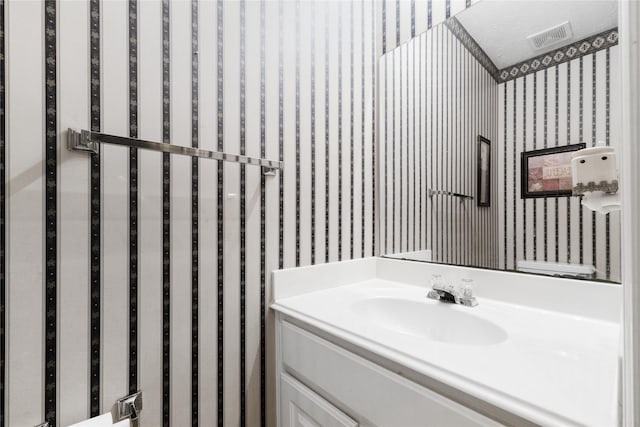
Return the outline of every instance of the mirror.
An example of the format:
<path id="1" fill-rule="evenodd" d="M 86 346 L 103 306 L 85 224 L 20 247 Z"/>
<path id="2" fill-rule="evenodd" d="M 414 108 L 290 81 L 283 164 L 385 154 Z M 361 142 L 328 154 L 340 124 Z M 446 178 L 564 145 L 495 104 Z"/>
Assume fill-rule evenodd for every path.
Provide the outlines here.
<path id="1" fill-rule="evenodd" d="M 379 165 L 381 232 L 381 253 L 392 257 L 485 268 L 591 278 L 598 280 L 621 282 L 620 213 L 598 214 L 582 206 L 580 196 L 571 196 L 570 150 L 594 146 L 599 140 L 617 149 L 620 135 L 617 9 L 616 1 L 481 1 L 381 57 L 379 65 Z"/>

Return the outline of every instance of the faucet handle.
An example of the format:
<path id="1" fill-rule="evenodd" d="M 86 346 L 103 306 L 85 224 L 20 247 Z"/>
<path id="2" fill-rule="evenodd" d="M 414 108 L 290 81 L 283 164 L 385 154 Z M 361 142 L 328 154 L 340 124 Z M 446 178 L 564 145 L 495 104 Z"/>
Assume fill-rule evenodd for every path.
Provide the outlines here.
<path id="1" fill-rule="evenodd" d="M 478 304 L 476 297 L 474 296 L 474 292 L 476 285 L 472 279 L 461 279 L 459 288 L 460 290 L 460 296 L 459 303 L 463 305 L 473 307 Z"/>
<path id="2" fill-rule="evenodd" d="M 468 298 L 472 298 L 474 296 L 474 292 L 476 287 L 476 285 L 473 280 L 474 279 L 468 279 L 464 278 L 460 280 L 460 285 L 459 287 L 461 295 Z"/>
<path id="3" fill-rule="evenodd" d="M 443 278 L 442 275 L 438 274 L 432 274 L 430 282 L 430 285 L 432 289 L 440 290 L 444 290 L 445 286 L 445 283 Z"/>

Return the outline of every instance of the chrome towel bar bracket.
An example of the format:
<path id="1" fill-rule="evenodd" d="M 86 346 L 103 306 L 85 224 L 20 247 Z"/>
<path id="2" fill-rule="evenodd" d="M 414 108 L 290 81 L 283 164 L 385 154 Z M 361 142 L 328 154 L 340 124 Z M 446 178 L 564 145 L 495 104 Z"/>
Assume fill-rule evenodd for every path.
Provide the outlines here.
<path id="1" fill-rule="evenodd" d="M 143 408 L 142 397 L 142 391 L 135 392 L 137 393 L 117 399 L 112 409 L 112 417 L 114 424 L 125 419 L 129 419 L 130 421 L 131 427 L 139 427 L 139 420 L 140 412 Z"/>
<path id="2" fill-rule="evenodd" d="M 84 130 L 77 130 L 69 128 L 67 134 L 67 147 L 69 150 L 87 152 L 93 154 L 99 154 L 99 144 L 111 144 L 174 154 L 238 163 L 242 164 L 259 166 L 263 168 L 263 174 L 267 176 L 275 176 L 277 171 L 283 168 L 283 162 L 240 155 L 230 154 L 196 148 L 174 145 L 106 134 Z"/>
<path id="3" fill-rule="evenodd" d="M 129 418 L 131 427 L 139 427 L 139 422 L 140 412 L 143 408 L 142 397 L 142 391 L 139 391 L 133 394 L 117 399 L 110 412 L 112 423 L 116 423 Z M 33 427 L 48 427 L 51 425 L 46 421 Z"/>

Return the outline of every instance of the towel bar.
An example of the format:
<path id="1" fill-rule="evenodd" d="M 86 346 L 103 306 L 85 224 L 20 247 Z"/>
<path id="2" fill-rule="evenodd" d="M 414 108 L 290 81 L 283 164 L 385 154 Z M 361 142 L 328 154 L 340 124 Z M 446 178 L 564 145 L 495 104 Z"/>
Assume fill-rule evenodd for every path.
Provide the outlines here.
<path id="1" fill-rule="evenodd" d="M 249 165 L 261 166 L 265 175 L 271 176 L 275 175 L 276 171 L 283 168 L 283 162 L 240 155 L 230 154 L 202 149 L 143 140 L 106 134 L 84 130 L 79 131 L 69 128 L 67 134 L 67 146 L 69 150 L 87 152 L 93 154 L 98 154 L 99 150 L 99 144 L 103 143 L 123 146 L 180 155 L 232 162 Z"/>

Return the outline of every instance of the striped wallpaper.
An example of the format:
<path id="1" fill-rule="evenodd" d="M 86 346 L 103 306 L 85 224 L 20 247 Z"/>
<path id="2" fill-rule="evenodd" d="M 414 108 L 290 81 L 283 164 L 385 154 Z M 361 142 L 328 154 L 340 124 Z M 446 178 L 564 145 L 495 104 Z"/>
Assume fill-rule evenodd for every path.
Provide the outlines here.
<path id="1" fill-rule="evenodd" d="M 377 42 L 382 3 L 357 0 L 343 2 L 162 0 L 154 1 L 0 1 L 0 173 L 7 177 L 0 180 L 0 320 L 0 363 L 0 426 L 35 425 L 47 419 L 53 426 L 63 426 L 109 410 L 115 399 L 141 388 L 144 394 L 143 426 L 230 425 L 274 425 L 275 392 L 268 310 L 272 269 L 377 255 L 374 170 Z M 86 129 L 174 144 L 284 160 L 284 172 L 267 178 L 258 168 L 105 145 L 95 158 L 65 150 L 67 127 Z"/>
<path id="2" fill-rule="evenodd" d="M 500 202 L 500 268 L 513 269 L 518 259 L 591 264 L 596 267 L 598 278 L 620 282 L 621 278 L 620 213 L 616 212 L 607 215 L 597 214 L 581 206 L 578 197 L 520 199 L 520 154 L 524 151 L 584 142 L 590 147 L 599 141 L 619 148 L 620 117 L 619 113 L 618 46 L 615 45 L 591 54 L 499 84 L 499 146 L 504 147 L 499 154 L 500 186 L 503 190 Z"/>
<path id="3" fill-rule="evenodd" d="M 404 43 L 453 16 L 480 0 L 381 0 L 375 2 L 378 9 L 378 25 L 380 29 L 377 33 L 378 54 L 382 55 L 394 49 Z"/>
<path id="4" fill-rule="evenodd" d="M 475 93 L 485 81 L 484 72 L 442 26 L 395 50 L 400 45 L 470 5 L 469 0 L 233 1 L 194 0 L 36 1 L 0 0 L 0 426 L 38 424 L 46 419 L 54 426 L 69 424 L 109 409 L 116 398 L 138 389 L 144 390 L 143 425 L 274 425 L 275 382 L 271 371 L 273 338 L 267 307 L 272 269 L 376 255 L 388 244 L 410 248 L 428 244 L 443 255 L 484 263 L 492 256 L 467 249 L 460 253 L 421 212 L 424 207 L 442 217 L 448 208 L 460 217 L 469 213 L 439 196 L 427 197 L 428 184 L 445 184 L 445 165 L 430 165 L 444 149 L 459 149 L 456 162 L 474 161 L 476 129 L 482 119 L 477 103 L 456 103 L 445 90 Z M 104 145 L 98 158 L 65 150 L 64 143 L 68 126 L 170 143 L 283 160 L 286 169 L 275 177 L 266 177 L 255 168 Z M 600 83 L 589 93 L 590 83 L 614 72 L 590 71 L 588 57 L 583 58 L 582 81 L 571 64 L 571 91 L 577 82 L 583 83 L 580 100 L 571 97 L 571 115 L 576 105 L 584 106 L 578 128 L 600 135 L 602 112 L 588 113 L 594 93 L 600 97 Z M 616 218 L 592 231 L 589 215 L 583 215 L 584 249 L 571 249 L 571 255 L 587 257 L 603 242 L 610 242 L 611 278 L 617 274 Z M 496 91 L 496 105 L 507 97 L 490 120 L 499 121 L 499 135 L 489 136 L 501 169 L 513 158 L 498 148 L 509 118 L 518 83 L 508 82 Z M 396 217 L 406 219 L 401 230 L 377 230 L 388 221 L 381 196 L 398 199 Z M 433 54 L 475 66 L 461 77 L 434 66 Z M 394 177 L 411 183 L 403 193 L 386 194 L 384 184 Z M 426 99 L 432 91 L 446 107 L 441 115 Z M 470 120 L 452 127 L 453 111 L 460 108 Z M 500 248 L 501 265 L 513 260 L 512 248 Z M 464 226 L 455 236 L 462 241 L 471 224 L 458 221 L 449 226 Z M 384 162 L 396 149 L 396 162 L 384 177 Z M 427 130 L 443 143 L 426 150 Z M 614 105 L 616 83 L 611 79 L 607 100 Z M 428 49 L 431 44 L 447 40 L 447 49 Z M 451 131 L 469 133 L 468 146 Z M 393 120 L 375 120 L 385 107 Z M 615 144 L 613 109 L 608 137 Z M 498 232 L 509 232 L 511 221 L 501 222 Z M 465 181 L 460 190 L 473 190 L 472 181 Z M 387 88 L 383 104 L 376 96 Z M 379 55 L 393 50 L 380 64 Z"/>
<path id="5" fill-rule="evenodd" d="M 497 111 L 498 85 L 489 73 L 445 25 L 439 25 L 383 56 L 379 64 L 380 76 L 379 96 L 380 104 L 380 179 L 381 253 L 392 253 L 431 249 L 433 261 L 498 268 L 498 193 L 497 168 L 491 170 L 491 207 L 477 207 L 477 181 L 476 168 L 477 138 L 479 134 L 492 142 L 491 163 L 496 166 L 498 158 Z M 437 194 L 430 196 L 430 190 L 458 193 L 475 198 L 467 201 L 449 195 Z"/>
<path id="6" fill-rule="evenodd" d="M 589 146 L 600 140 L 614 146 L 618 145 L 617 76 L 617 31 L 611 30 L 501 71 L 489 66 L 487 71 L 475 64 L 478 51 L 472 45 L 473 66 L 460 75 L 455 49 L 464 50 L 463 59 L 470 53 L 462 47 L 440 47 L 439 43 L 461 43 L 445 29 L 436 27 L 393 50 L 395 46 L 413 36 L 407 30 L 417 24 L 420 29 L 428 28 L 434 10 L 439 10 L 441 20 L 453 8 L 458 11 L 469 5 L 445 2 L 441 10 L 438 3 L 427 2 L 427 20 L 417 9 L 420 3 L 399 2 L 383 7 L 383 46 L 388 52 L 380 62 L 380 164 L 381 253 L 395 253 L 432 248 L 434 261 L 514 269 L 518 259 L 594 264 L 599 279 L 620 281 L 620 223 L 619 212 L 603 216 L 581 208 L 577 198 L 520 199 L 520 152 L 528 150 L 584 142 Z M 474 113 L 475 97 L 486 98 L 480 110 L 494 111 L 487 128 L 492 144 L 493 181 L 491 214 L 476 241 L 460 223 L 468 225 L 465 215 L 470 215 L 460 202 L 451 202 L 449 196 L 428 195 L 429 188 L 466 194 L 458 185 L 465 183 L 475 197 L 475 173 L 471 174 L 472 183 L 450 174 L 460 162 L 460 154 L 446 137 L 456 141 L 458 131 L 463 135 L 470 129 L 468 119 L 456 121 L 458 104 L 462 104 L 462 114 Z M 464 81 L 479 70 L 493 76 L 488 82 L 492 95 L 474 93 L 474 76 L 465 90 Z M 425 65 L 429 68 L 431 39 L 435 40 L 435 59 L 443 63 L 440 69 L 436 64 L 434 95 L 419 85 L 426 83 L 429 87 L 429 72 L 420 68 Z M 435 138 L 443 140 L 444 147 L 426 144 L 420 125 L 428 127 L 434 119 Z M 424 50 L 426 44 L 427 65 L 419 52 L 415 60 L 413 49 Z M 414 146 L 413 121 L 418 127 L 417 141 L 425 141 Z M 424 95 L 430 103 L 434 98 L 433 114 L 425 104 Z M 416 90 L 419 95 L 415 113 L 413 96 Z M 426 76 L 422 79 L 414 80 L 413 71 Z M 475 171 L 475 157 L 471 157 L 471 169 Z M 474 150 L 476 140 L 467 139 Z M 479 229 L 472 221 L 470 229 Z M 466 204 L 476 209 L 474 201 Z M 494 80 L 505 81 L 498 86 Z M 448 67 L 457 73 L 447 73 Z M 478 251 L 480 259 L 472 253 Z"/>

